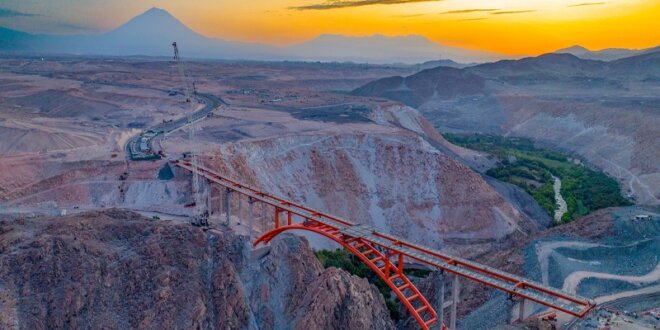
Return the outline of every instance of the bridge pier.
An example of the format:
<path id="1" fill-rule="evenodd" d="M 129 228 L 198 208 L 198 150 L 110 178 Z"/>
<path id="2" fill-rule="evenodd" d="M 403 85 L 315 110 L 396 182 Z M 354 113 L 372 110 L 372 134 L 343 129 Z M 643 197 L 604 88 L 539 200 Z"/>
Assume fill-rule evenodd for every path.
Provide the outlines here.
<path id="1" fill-rule="evenodd" d="M 277 207 L 275 207 L 275 217 L 274 215 L 275 227 L 276 229 L 279 228 L 280 218 L 280 212 L 281 212 L 279 208 Z"/>
<path id="2" fill-rule="evenodd" d="M 452 306 L 450 318 L 450 329 L 452 330 L 456 330 L 457 312 L 457 306 L 459 298 L 459 279 L 458 275 L 454 275 L 453 283 L 452 288 Z"/>
<path id="3" fill-rule="evenodd" d="M 438 308 L 436 309 L 438 322 L 438 328 L 439 330 L 443 330 L 444 318 L 444 305 L 445 287 L 445 283 L 444 276 L 443 272 L 439 272 L 439 286 L 438 290 L 439 292 L 438 296 L 439 304 Z"/>
<path id="4" fill-rule="evenodd" d="M 252 197 L 248 197 L 248 216 L 249 236 L 249 242 L 251 243 L 253 240 L 253 212 L 254 200 Z"/>
<path id="5" fill-rule="evenodd" d="M 527 301 L 523 298 L 522 298 L 519 303 L 519 310 L 518 321 L 521 322 L 524 320 L 525 312 L 525 301 Z"/>
<path id="6" fill-rule="evenodd" d="M 212 183 L 211 181 L 207 181 L 207 188 L 208 186 L 207 193 L 207 197 L 206 208 L 209 218 L 212 214 L 212 196 L 213 188 Z"/>
<path id="7" fill-rule="evenodd" d="M 231 200 L 230 196 L 232 191 L 228 188 L 226 188 L 225 193 L 225 208 L 226 218 L 226 222 L 225 222 L 227 226 L 230 226 L 230 222 L 231 208 L 230 210 L 231 205 L 230 204 Z"/>
<path id="8" fill-rule="evenodd" d="M 223 191 L 225 191 L 221 186 L 221 189 L 218 189 L 218 198 L 217 196 L 218 202 L 218 217 L 222 217 L 222 211 L 224 211 L 225 207 L 225 199 Z"/>
<path id="9" fill-rule="evenodd" d="M 262 212 L 261 219 L 263 231 L 266 232 L 268 227 L 267 226 L 268 222 L 267 215 L 267 205 L 262 203 Z"/>
<path id="10" fill-rule="evenodd" d="M 238 224 L 239 226 L 242 222 L 242 211 L 243 213 L 242 206 L 242 201 L 241 194 L 237 194 L 238 204 L 238 205 L 236 213 L 237 213 Z"/>

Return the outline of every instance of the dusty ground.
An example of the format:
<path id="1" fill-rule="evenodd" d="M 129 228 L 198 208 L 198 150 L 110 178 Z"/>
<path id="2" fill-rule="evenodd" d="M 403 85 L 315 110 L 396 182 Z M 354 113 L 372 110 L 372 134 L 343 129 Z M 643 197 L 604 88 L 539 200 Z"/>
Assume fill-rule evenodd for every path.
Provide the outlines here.
<path id="1" fill-rule="evenodd" d="M 531 241 L 544 222 L 534 218 L 539 206 L 504 187 L 497 188 L 469 167 L 487 166 L 488 160 L 479 154 L 451 145 L 414 109 L 381 98 L 352 96 L 346 92 L 383 76 L 410 74 L 405 69 L 328 64 L 206 62 L 187 65 L 199 91 L 216 95 L 230 104 L 198 124 L 197 144 L 201 160 L 207 165 L 264 190 L 413 240 L 466 257 L 475 257 L 517 274 L 523 271 L 522 255 L 502 255 L 502 249 Z M 168 92 L 179 85 L 170 62 L 145 60 L 67 59 L 52 60 L 0 58 L 0 213 L 20 217 L 42 214 L 54 215 L 115 207 L 126 208 L 181 224 L 191 212 L 189 174 L 175 171 L 173 179 L 159 176 L 169 159 L 178 159 L 191 148 L 186 128 L 158 140 L 167 159 L 144 162 L 127 161 L 123 144 L 146 127 L 184 115 L 189 107 L 180 95 L 169 97 Z M 467 285 L 466 290 L 476 292 L 465 297 L 463 314 L 485 302 L 488 291 Z M 59 221 L 57 217 L 9 225 L 11 231 L 39 235 L 38 228 L 48 221 Z M 352 284 L 344 275 L 329 273 L 322 284 L 325 288 L 336 285 L 347 294 L 354 293 Z M 578 226 L 563 227 L 577 235 L 593 237 L 606 230 L 607 222 L 595 222 L 586 229 Z M 232 217 L 232 231 L 245 235 L 248 231 L 240 215 Z M 260 316 L 268 324 L 285 324 L 275 318 L 286 311 L 276 310 Z M 14 319 L 22 317 L 15 307 L 20 301 L 2 307 Z M 300 298 L 313 310 L 325 308 L 315 303 L 317 295 Z M 305 326 L 316 326 L 302 314 L 296 317 Z M 262 231 L 269 222 L 261 217 L 255 227 Z M 81 219 L 84 227 L 91 217 L 82 215 L 62 219 Z M 360 317 L 342 314 L 341 319 L 347 323 Z M 309 237 L 314 246 L 326 246 L 319 239 Z M 169 324 L 170 320 L 150 320 L 156 324 Z M 25 282 L 20 277 L 12 278 L 15 284 Z"/>
<path id="2" fill-rule="evenodd" d="M 215 95 L 228 103 L 197 125 L 197 148 L 204 162 L 238 179 L 330 212 L 436 247 L 455 247 L 472 256 L 486 250 L 492 240 L 501 239 L 514 232 L 527 233 L 536 229 L 538 222 L 512 204 L 509 195 L 503 195 L 465 165 L 483 163 L 482 155 L 448 144 L 431 125 L 413 109 L 378 98 L 352 96 L 346 92 L 366 82 L 386 75 L 407 73 L 408 69 L 341 64 L 196 62 L 186 65 L 199 91 Z M 2 126 L 0 133 L 11 137 L 0 142 L 4 155 L 0 163 L 0 199 L 6 212 L 55 214 L 107 207 L 121 207 L 173 216 L 190 214 L 189 186 L 185 175 L 163 180 L 157 178 L 166 161 L 127 162 L 123 144 L 141 129 L 184 115 L 189 107 L 180 95 L 169 96 L 168 91 L 177 89 L 179 82 L 169 61 L 63 59 L 54 61 L 22 59 L 5 59 L 0 62 L 0 78 L 6 83 L 0 91 Z M 186 128 L 156 140 L 168 159 L 178 159 L 191 149 Z M 397 182 L 399 189 L 391 190 L 391 182 Z"/>

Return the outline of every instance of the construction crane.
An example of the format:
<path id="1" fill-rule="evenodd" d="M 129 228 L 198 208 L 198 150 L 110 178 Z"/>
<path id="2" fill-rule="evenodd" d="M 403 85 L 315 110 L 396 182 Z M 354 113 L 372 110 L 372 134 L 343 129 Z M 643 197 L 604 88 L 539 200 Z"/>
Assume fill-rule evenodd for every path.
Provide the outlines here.
<path id="1" fill-rule="evenodd" d="M 209 219 L 209 214 L 208 210 L 204 208 L 203 200 L 205 200 L 201 195 L 200 178 L 199 174 L 193 172 L 192 179 L 192 192 L 194 205 L 193 212 L 193 216 L 191 221 L 192 225 L 205 227 L 209 226 L 208 217 Z M 194 82 L 190 84 L 185 74 L 185 69 L 182 61 L 181 60 L 179 49 L 176 42 L 172 42 L 172 46 L 174 51 L 174 59 L 178 69 L 180 79 L 183 86 L 183 93 L 187 104 L 188 103 L 195 103 L 191 100 L 196 94 L 196 88 Z M 191 145 L 190 154 L 191 163 L 198 167 L 196 132 L 196 128 L 194 115 L 195 111 L 193 104 L 187 115 L 187 120 L 189 127 L 189 140 Z M 192 87 L 192 95 L 191 92 L 191 85 Z"/>

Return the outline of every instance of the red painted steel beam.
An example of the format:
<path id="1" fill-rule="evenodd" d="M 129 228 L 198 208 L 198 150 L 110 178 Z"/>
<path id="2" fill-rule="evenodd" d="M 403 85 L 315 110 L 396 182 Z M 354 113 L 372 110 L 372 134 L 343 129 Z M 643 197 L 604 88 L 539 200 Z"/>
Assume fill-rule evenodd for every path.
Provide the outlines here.
<path id="1" fill-rule="evenodd" d="M 324 226 L 313 221 L 309 221 L 305 223 L 297 223 L 273 229 L 265 233 L 252 244 L 256 246 L 262 243 L 266 244 L 276 236 L 288 230 L 303 230 L 313 232 L 331 239 L 339 244 L 344 248 L 355 255 L 382 279 L 386 283 L 412 315 L 418 323 L 422 329 L 427 330 L 432 325 L 437 322 L 437 314 L 430 304 L 403 272 L 403 265 L 400 261 L 398 267 L 386 261 L 386 257 L 379 252 L 371 245 L 358 239 L 347 242 L 340 233 L 333 233 L 331 226 Z M 396 275 L 389 277 L 390 269 L 394 270 Z M 384 265 L 382 268 L 377 265 L 378 261 L 383 261 Z M 417 307 L 413 305 L 413 301 L 419 301 L 420 306 Z M 411 291 L 411 295 L 406 295 L 406 290 Z M 371 254 L 375 255 L 375 258 L 368 258 Z M 397 280 L 404 284 L 397 285 Z M 442 329 L 447 329 L 443 323 Z M 362 252 L 360 248 L 367 248 Z M 400 255 L 399 260 L 403 257 Z M 426 319 L 423 315 L 427 315 Z"/>

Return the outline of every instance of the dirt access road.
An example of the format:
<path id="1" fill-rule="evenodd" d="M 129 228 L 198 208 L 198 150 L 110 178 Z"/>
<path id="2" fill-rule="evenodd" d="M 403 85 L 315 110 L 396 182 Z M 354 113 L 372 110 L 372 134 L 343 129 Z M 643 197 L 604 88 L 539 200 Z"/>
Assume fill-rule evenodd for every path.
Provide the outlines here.
<path id="1" fill-rule="evenodd" d="M 200 93 L 196 95 L 205 106 L 199 110 L 191 114 L 187 114 L 176 120 L 168 122 L 164 122 L 151 127 L 144 130 L 139 134 L 128 140 L 125 148 L 126 152 L 126 157 L 130 160 L 145 160 L 158 159 L 161 157 L 155 147 L 157 145 L 156 141 L 166 135 L 180 129 L 191 122 L 195 122 L 206 117 L 221 104 L 226 106 L 230 105 L 219 97 L 213 95 Z M 145 141 L 149 150 L 144 150 L 141 146 L 141 140 Z"/>

